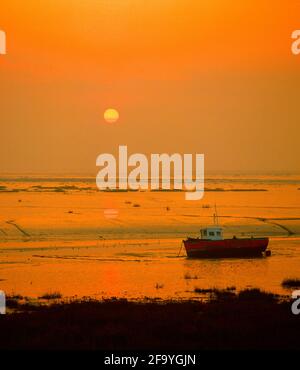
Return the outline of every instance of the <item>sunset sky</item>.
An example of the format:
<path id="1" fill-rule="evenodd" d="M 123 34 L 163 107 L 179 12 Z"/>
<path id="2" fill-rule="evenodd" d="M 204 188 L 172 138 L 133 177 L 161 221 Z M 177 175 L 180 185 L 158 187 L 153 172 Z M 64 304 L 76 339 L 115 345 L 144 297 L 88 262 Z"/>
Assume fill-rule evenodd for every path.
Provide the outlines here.
<path id="1" fill-rule="evenodd" d="M 0 104 L 1 122 L 0 172 L 73 172 L 92 173 L 96 171 L 95 162 L 99 153 L 117 153 L 118 145 L 127 144 L 129 152 L 154 153 L 204 153 L 206 171 L 300 171 L 300 148 L 299 141 L 300 57 L 291 53 L 291 33 L 300 27 L 300 0 L 262 0 L 84 0 L 2 0 L 0 7 L 0 29 L 7 33 L 7 56 L 0 55 Z M 107 107 L 119 110 L 120 118 L 116 123 L 105 122 L 103 115 Z"/>

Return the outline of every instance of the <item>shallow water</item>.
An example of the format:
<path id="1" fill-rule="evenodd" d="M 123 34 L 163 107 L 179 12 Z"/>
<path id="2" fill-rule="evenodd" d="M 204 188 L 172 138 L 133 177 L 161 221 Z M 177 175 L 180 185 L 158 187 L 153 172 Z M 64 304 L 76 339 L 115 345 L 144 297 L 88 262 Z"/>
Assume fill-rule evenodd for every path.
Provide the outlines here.
<path id="1" fill-rule="evenodd" d="M 40 176 L 23 178 L 10 176 L 2 176 L 0 190 L 0 288 L 8 294 L 19 294 L 36 297 L 48 292 L 59 291 L 66 297 L 79 296 L 140 298 L 144 297 L 177 298 L 194 298 L 199 296 L 193 292 L 195 288 L 257 287 L 284 295 L 291 293 L 281 287 L 282 279 L 289 277 L 300 278 L 300 205 L 299 176 L 232 176 L 212 176 L 206 180 L 206 188 L 210 189 L 200 202 L 186 201 L 182 192 L 120 192 L 110 193 L 100 192 L 95 189 L 93 178 L 63 177 L 49 178 Z M 269 248 L 273 251 L 270 258 L 243 259 L 191 260 L 186 258 L 184 250 L 180 248 L 182 239 L 188 235 L 198 235 L 200 226 L 211 224 L 215 202 L 218 206 L 219 220 L 224 227 L 226 236 L 266 235 L 270 237 Z"/>

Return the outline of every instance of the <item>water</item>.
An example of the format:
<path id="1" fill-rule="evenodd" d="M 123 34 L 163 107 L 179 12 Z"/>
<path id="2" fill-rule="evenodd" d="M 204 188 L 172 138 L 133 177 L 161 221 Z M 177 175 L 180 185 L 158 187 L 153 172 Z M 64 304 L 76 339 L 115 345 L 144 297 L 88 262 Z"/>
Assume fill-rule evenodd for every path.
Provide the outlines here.
<path id="1" fill-rule="evenodd" d="M 247 175 L 207 176 L 205 197 L 200 201 L 186 201 L 182 192 L 101 192 L 96 189 L 94 177 L 58 176 L 2 176 L 0 182 L 0 289 L 8 293 L 37 297 L 47 292 L 59 291 L 66 297 L 76 296 L 141 298 L 145 297 L 174 298 L 197 298 L 194 288 L 223 288 L 235 286 L 237 290 L 249 287 L 255 287 L 281 294 L 291 294 L 281 286 L 282 279 L 290 277 L 300 278 L 300 181 L 300 177 L 295 175 L 278 176 L 274 175 L 264 176 Z M 192 260 L 186 258 L 184 249 L 180 249 L 182 238 L 199 234 L 199 227 L 213 223 L 214 204 L 217 204 L 220 221 L 225 229 L 225 236 L 269 236 L 272 256 L 268 258 L 244 259 Z"/>

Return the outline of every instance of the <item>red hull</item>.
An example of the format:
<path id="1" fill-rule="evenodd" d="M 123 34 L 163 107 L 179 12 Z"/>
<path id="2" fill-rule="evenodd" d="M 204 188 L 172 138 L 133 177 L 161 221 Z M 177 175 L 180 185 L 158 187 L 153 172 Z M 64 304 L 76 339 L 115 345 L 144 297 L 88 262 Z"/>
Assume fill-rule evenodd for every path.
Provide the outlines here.
<path id="1" fill-rule="evenodd" d="M 246 238 L 240 239 L 236 238 L 220 240 L 212 240 L 188 238 L 188 239 L 183 241 L 188 257 L 203 258 L 230 257 L 240 257 L 257 256 L 261 256 L 268 246 L 269 238 Z"/>

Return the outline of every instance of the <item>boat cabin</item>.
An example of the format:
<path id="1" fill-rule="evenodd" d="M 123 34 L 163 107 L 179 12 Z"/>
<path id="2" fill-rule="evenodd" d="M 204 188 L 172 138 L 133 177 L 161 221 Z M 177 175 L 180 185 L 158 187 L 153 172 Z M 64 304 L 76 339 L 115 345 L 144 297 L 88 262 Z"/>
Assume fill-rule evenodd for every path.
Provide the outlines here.
<path id="1" fill-rule="evenodd" d="M 210 227 L 204 228 L 200 230 L 201 238 L 201 239 L 214 240 L 222 240 L 223 238 L 223 231 L 221 227 L 215 226 L 214 227 Z"/>

